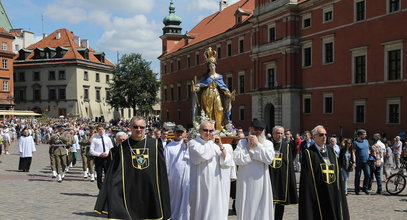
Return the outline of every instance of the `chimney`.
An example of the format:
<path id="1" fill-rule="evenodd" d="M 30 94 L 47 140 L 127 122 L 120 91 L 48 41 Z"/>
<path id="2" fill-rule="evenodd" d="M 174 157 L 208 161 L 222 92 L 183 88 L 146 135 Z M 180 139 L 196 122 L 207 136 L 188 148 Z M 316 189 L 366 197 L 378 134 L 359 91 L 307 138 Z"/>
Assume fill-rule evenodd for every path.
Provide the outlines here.
<path id="1" fill-rule="evenodd" d="M 76 36 L 74 37 L 74 41 L 80 48 L 81 46 L 81 42 L 80 37 Z"/>
<path id="2" fill-rule="evenodd" d="M 89 40 L 88 39 L 84 39 L 80 41 L 81 43 L 81 47 L 86 48 L 88 48 L 89 50 L 90 45 L 89 44 Z"/>
<path id="3" fill-rule="evenodd" d="M 57 38 L 57 40 L 61 38 L 61 33 L 59 32 L 57 32 L 55 38 L 56 40 Z"/>
<path id="4" fill-rule="evenodd" d="M 223 11 L 227 6 L 228 8 L 228 4 L 227 0 L 220 0 L 219 5 L 219 12 Z"/>
<path id="5" fill-rule="evenodd" d="M 43 39 L 47 37 L 47 36 L 44 32 L 43 35 Z"/>

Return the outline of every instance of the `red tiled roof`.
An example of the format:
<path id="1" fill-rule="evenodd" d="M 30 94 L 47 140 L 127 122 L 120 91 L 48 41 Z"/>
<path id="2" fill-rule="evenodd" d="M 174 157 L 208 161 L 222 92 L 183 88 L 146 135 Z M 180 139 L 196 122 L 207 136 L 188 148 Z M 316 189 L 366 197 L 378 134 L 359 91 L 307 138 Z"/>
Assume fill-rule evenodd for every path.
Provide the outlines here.
<path id="1" fill-rule="evenodd" d="M 236 11 L 239 7 L 245 12 L 250 13 L 250 15 L 245 17 L 242 21 L 243 24 L 246 21 L 252 16 L 255 5 L 255 0 L 241 0 L 230 6 L 219 12 L 219 11 L 205 18 L 194 27 L 188 34 L 189 35 L 196 38 L 190 39 L 187 45 L 182 40 L 172 48 L 165 54 L 161 55 L 164 56 L 170 54 L 180 49 L 185 48 L 216 36 L 221 34 L 236 26 L 236 19 L 234 15 Z"/>
<path id="2" fill-rule="evenodd" d="M 7 36 L 13 37 L 13 35 L 11 33 L 0 27 L 0 33 L 4 35 L 9 35 Z"/>
<path id="3" fill-rule="evenodd" d="M 54 48 L 59 47 L 66 47 L 70 49 L 68 51 L 62 59 L 73 59 L 86 60 L 76 49 L 81 48 L 74 40 L 75 36 L 72 32 L 66 29 L 58 29 L 49 35 L 38 42 L 29 46 L 27 49 L 33 50 L 37 48 L 45 48 L 50 47 Z M 89 61 L 97 63 L 101 63 L 93 54 L 93 52 L 97 52 L 89 46 Z M 113 65 L 109 60 L 105 58 L 105 64 L 109 65 Z M 33 52 L 25 61 L 32 61 Z M 61 38 L 57 39 L 56 37 L 59 32 Z"/>

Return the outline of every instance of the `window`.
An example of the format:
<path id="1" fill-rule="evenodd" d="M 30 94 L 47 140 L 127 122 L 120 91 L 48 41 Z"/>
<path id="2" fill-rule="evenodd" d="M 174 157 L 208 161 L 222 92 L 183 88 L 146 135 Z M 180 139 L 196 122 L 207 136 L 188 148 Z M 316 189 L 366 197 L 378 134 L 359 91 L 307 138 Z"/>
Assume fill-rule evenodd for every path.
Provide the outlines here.
<path id="1" fill-rule="evenodd" d="M 239 93 L 244 93 L 245 91 L 244 84 L 245 86 L 245 79 L 244 72 L 240 73 L 239 74 Z"/>
<path id="2" fill-rule="evenodd" d="M 352 83 L 366 83 L 367 81 L 367 47 L 358 47 L 360 48 L 355 48 L 351 49 L 352 55 Z"/>
<path id="3" fill-rule="evenodd" d="M 402 63 L 403 57 L 403 40 L 394 40 L 396 41 L 392 41 L 384 43 L 383 42 L 385 54 L 384 53 L 385 61 L 384 59 L 385 66 L 385 70 L 384 68 L 385 74 L 385 80 L 402 80 L 403 78 L 403 61 Z"/>
<path id="4" fill-rule="evenodd" d="M 36 101 L 41 101 L 41 89 L 39 88 L 34 88 L 33 91 L 33 100 Z"/>
<path id="5" fill-rule="evenodd" d="M 191 92 L 192 88 L 191 82 L 188 81 L 187 84 L 187 89 L 186 93 L 187 95 L 187 99 L 190 99 L 191 98 L 192 90 Z"/>
<path id="6" fill-rule="evenodd" d="M 356 0 L 355 5 L 355 21 L 358 21 L 365 20 L 365 1 L 363 0 Z"/>
<path id="7" fill-rule="evenodd" d="M 89 88 L 84 88 L 84 100 L 87 101 L 89 100 Z"/>
<path id="8" fill-rule="evenodd" d="M 312 53 L 311 42 L 306 42 L 308 43 L 304 43 L 302 47 L 302 63 L 303 67 L 308 67 L 312 65 Z"/>
<path id="9" fill-rule="evenodd" d="M 7 81 L 3 81 L 3 91 L 9 91 L 9 82 Z"/>
<path id="10" fill-rule="evenodd" d="M 196 53 L 196 65 L 199 65 L 200 61 L 200 58 L 199 53 Z"/>
<path id="11" fill-rule="evenodd" d="M 227 77 L 227 84 L 229 91 L 232 91 L 233 89 L 233 81 L 232 74 L 228 74 Z"/>
<path id="12" fill-rule="evenodd" d="M 96 91 L 96 101 L 99 102 L 101 101 L 101 97 L 100 88 L 97 88 Z"/>
<path id="13" fill-rule="evenodd" d="M 19 80 L 20 82 L 24 82 L 25 80 L 25 72 L 20 72 L 19 75 Z"/>
<path id="14" fill-rule="evenodd" d="M 311 113 L 311 96 L 310 94 L 307 94 L 303 95 L 303 112 L 304 114 L 308 114 Z"/>
<path id="15" fill-rule="evenodd" d="M 181 62 L 179 58 L 177 61 L 177 70 L 180 70 L 181 68 Z"/>
<path id="16" fill-rule="evenodd" d="M 221 45 L 218 45 L 217 48 L 217 58 L 220 59 L 221 57 Z"/>
<path id="17" fill-rule="evenodd" d="M 50 71 L 49 74 L 49 80 L 56 80 L 56 78 L 55 71 Z"/>
<path id="18" fill-rule="evenodd" d="M 324 8 L 323 11 L 323 21 L 324 23 L 329 22 L 333 20 L 333 8 L 331 5 L 330 7 Z"/>
<path id="19" fill-rule="evenodd" d="M 392 98 L 386 100 L 387 104 L 387 123 L 392 124 L 399 124 L 400 122 L 400 98 Z"/>
<path id="20" fill-rule="evenodd" d="M 174 99 L 174 89 L 172 85 L 171 86 L 170 91 L 170 96 L 172 102 Z"/>
<path id="21" fill-rule="evenodd" d="M 25 88 L 23 89 L 16 89 L 15 96 L 17 102 L 20 101 L 26 101 L 26 90 Z"/>
<path id="22" fill-rule="evenodd" d="M 333 63 L 333 42 L 328 42 L 330 43 L 325 43 L 324 46 L 324 63 L 326 64 Z"/>
<path id="23" fill-rule="evenodd" d="M 88 81 L 89 79 L 88 72 L 86 71 L 84 71 L 84 76 L 83 80 Z"/>
<path id="24" fill-rule="evenodd" d="M 65 100 L 66 98 L 66 92 L 65 88 L 60 88 L 59 90 L 58 99 L 61 100 Z"/>
<path id="25" fill-rule="evenodd" d="M 227 44 L 227 56 L 232 56 L 232 46 L 230 40 Z"/>
<path id="26" fill-rule="evenodd" d="M 181 110 L 179 109 L 177 109 L 177 120 L 181 120 Z"/>
<path id="27" fill-rule="evenodd" d="M 173 72 L 174 71 L 174 67 L 172 61 L 170 64 L 170 72 Z"/>
<path id="28" fill-rule="evenodd" d="M 178 84 L 177 87 L 177 100 L 181 100 L 181 84 Z"/>
<path id="29" fill-rule="evenodd" d="M 191 66 L 191 60 L 189 55 L 187 58 L 187 67 L 190 68 Z"/>
<path id="30" fill-rule="evenodd" d="M 244 121 L 245 119 L 245 110 L 244 106 L 240 106 L 239 109 L 239 119 L 240 121 Z"/>
<path id="31" fill-rule="evenodd" d="M 239 53 L 243 53 L 244 51 L 244 39 L 242 38 L 240 39 L 239 40 Z"/>
<path id="32" fill-rule="evenodd" d="M 7 59 L 2 59 L 2 68 L 4 69 L 8 69 L 8 64 Z"/>
<path id="33" fill-rule="evenodd" d="M 322 63 L 325 64 L 330 64 L 334 62 L 334 35 L 328 35 L 322 37 L 323 51 L 322 50 L 323 58 Z"/>
<path id="34" fill-rule="evenodd" d="M 167 65 L 165 65 L 163 66 L 164 74 L 168 73 L 167 72 Z"/>
<path id="35" fill-rule="evenodd" d="M 164 101 L 168 101 L 167 90 L 166 86 L 164 89 Z"/>
<path id="36" fill-rule="evenodd" d="M 40 81 L 40 72 L 36 71 L 37 72 L 33 72 L 33 81 Z"/>
<path id="37" fill-rule="evenodd" d="M 365 83 L 366 81 L 366 56 L 362 55 L 363 56 L 358 56 L 354 58 L 355 60 L 354 59 L 355 67 L 354 65 L 355 70 L 355 74 L 354 83 Z"/>
<path id="38" fill-rule="evenodd" d="M 302 18 L 302 26 L 303 28 L 307 28 L 311 26 L 311 14 L 305 14 L 307 15 L 303 15 Z"/>
<path id="39" fill-rule="evenodd" d="M 267 70 L 267 88 L 269 89 L 273 89 L 275 87 L 276 83 L 276 81 L 275 68 L 270 68 L 268 69 Z"/>
<path id="40" fill-rule="evenodd" d="M 390 13 L 395 12 L 400 10 L 400 0 L 388 0 L 388 12 Z"/>
<path id="41" fill-rule="evenodd" d="M 8 47 L 7 42 L 2 42 L 2 49 L 3 51 L 7 51 L 8 49 Z"/>
<path id="42" fill-rule="evenodd" d="M 50 89 L 49 90 L 49 100 L 52 101 L 56 100 L 56 89 L 52 88 Z"/>
<path id="43" fill-rule="evenodd" d="M 400 80 L 401 78 L 401 50 L 392 50 L 387 52 L 388 58 L 388 63 L 387 61 L 388 67 L 387 71 L 388 73 L 388 80 Z"/>
<path id="44" fill-rule="evenodd" d="M 166 117 L 168 121 L 170 118 L 170 114 L 168 110 L 166 112 Z"/>
<path id="45" fill-rule="evenodd" d="M 326 93 L 328 94 L 324 94 L 324 108 L 323 110 L 324 114 L 332 114 L 333 112 L 333 98 L 332 93 Z"/>
<path id="46" fill-rule="evenodd" d="M 364 124 L 365 122 L 365 109 L 366 101 L 364 100 L 355 100 L 354 103 L 354 122 L 358 124 Z"/>
<path id="47" fill-rule="evenodd" d="M 276 39 L 276 30 L 274 26 L 273 27 L 269 27 L 268 32 L 268 36 L 269 34 L 268 38 L 269 42 L 274 42 Z"/>
<path id="48" fill-rule="evenodd" d="M 100 82 L 100 74 L 98 73 L 96 73 L 96 82 Z"/>
<path id="49" fill-rule="evenodd" d="M 66 78 L 65 71 L 59 71 L 59 73 L 58 77 L 59 75 L 58 79 L 61 80 L 65 80 Z"/>
<path id="50" fill-rule="evenodd" d="M 106 89 L 106 101 L 109 101 L 111 97 L 111 95 L 110 90 Z"/>
<path id="51" fill-rule="evenodd" d="M 110 81 L 110 75 L 108 74 L 106 74 L 106 83 L 108 84 Z"/>

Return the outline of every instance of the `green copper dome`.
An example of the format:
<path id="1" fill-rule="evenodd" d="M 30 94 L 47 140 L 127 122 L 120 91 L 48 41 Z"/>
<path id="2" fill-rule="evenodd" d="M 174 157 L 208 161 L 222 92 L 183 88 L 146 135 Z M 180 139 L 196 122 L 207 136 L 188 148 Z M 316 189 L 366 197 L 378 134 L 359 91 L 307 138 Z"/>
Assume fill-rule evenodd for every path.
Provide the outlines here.
<path id="1" fill-rule="evenodd" d="M 163 20 L 164 25 L 165 25 L 163 29 L 163 34 L 181 34 L 182 29 L 180 25 L 182 22 L 181 18 L 175 14 L 175 7 L 173 1 L 171 0 L 170 2 L 169 11 L 169 15 L 166 16 Z"/>
<path id="2" fill-rule="evenodd" d="M 182 19 L 178 16 L 175 13 L 175 7 L 173 1 L 171 0 L 169 8 L 169 15 L 168 15 L 163 19 L 163 23 L 167 26 L 172 25 L 178 25 L 182 23 Z"/>

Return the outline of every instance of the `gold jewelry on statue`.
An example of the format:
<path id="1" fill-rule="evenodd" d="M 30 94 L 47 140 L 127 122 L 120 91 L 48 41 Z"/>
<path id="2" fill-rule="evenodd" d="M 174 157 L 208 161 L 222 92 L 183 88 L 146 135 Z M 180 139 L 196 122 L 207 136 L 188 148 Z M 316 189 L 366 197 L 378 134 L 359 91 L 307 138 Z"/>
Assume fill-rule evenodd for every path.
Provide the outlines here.
<path id="1" fill-rule="evenodd" d="M 204 55 L 207 63 L 216 63 L 217 52 L 210 47 L 204 52 Z"/>

